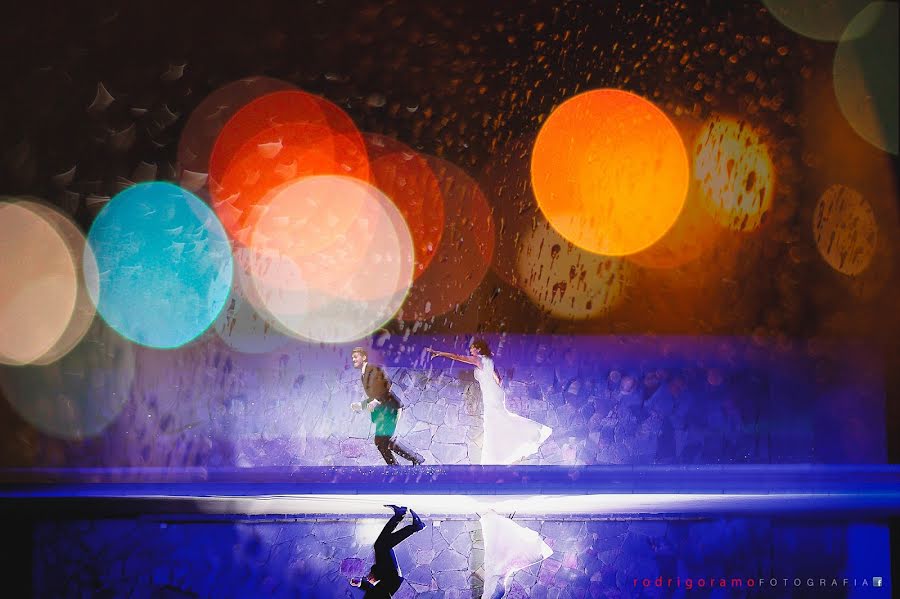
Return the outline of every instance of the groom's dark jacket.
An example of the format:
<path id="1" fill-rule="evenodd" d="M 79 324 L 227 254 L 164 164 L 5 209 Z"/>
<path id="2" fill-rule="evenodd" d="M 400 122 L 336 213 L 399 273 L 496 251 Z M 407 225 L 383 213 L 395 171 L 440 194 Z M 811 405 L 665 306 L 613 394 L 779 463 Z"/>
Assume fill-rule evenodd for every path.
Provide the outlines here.
<path id="1" fill-rule="evenodd" d="M 393 436 L 396 428 L 399 412 L 403 405 L 394 393 L 390 391 L 391 385 L 382 368 L 366 362 L 361 378 L 362 383 L 367 399 L 362 402 L 364 409 L 372 400 L 376 400 L 380 403 L 371 413 L 371 420 L 376 426 L 375 436 Z"/>

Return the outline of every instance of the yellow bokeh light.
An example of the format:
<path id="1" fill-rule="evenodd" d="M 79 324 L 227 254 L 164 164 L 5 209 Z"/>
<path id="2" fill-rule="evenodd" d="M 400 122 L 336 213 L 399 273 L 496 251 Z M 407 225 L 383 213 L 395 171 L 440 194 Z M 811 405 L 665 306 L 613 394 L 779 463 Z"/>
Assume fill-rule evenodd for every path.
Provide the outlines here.
<path id="1" fill-rule="evenodd" d="M 623 256 L 645 249 L 663 236 L 677 218 L 685 199 L 689 180 L 689 166 L 686 152 L 678 131 L 664 113 L 644 98 L 622 90 L 604 89 L 584 93 L 567 100 L 548 117 L 535 142 L 531 164 L 531 175 L 534 193 L 541 211 L 554 228 L 567 240 L 591 252 L 611 256 Z"/>
<path id="2" fill-rule="evenodd" d="M 851 276 L 859 274 L 866 270 L 872 260 L 875 250 L 878 228 L 872 208 L 859 192 L 842 185 L 832 185 L 822 195 L 817 203 L 813 219 L 813 233 L 818 250 L 827 263 L 837 271 Z"/>
<path id="3" fill-rule="evenodd" d="M 600 256 L 586 251 L 565 240 L 545 220 L 524 235 L 517 258 L 518 285 L 536 305 L 555 317 L 576 320 L 595 318 L 604 314 L 621 301 L 634 269 L 624 258 Z"/>
<path id="4" fill-rule="evenodd" d="M 699 182 L 701 197 L 706 208 L 720 224 L 730 229 L 740 231 L 752 231 L 760 226 L 772 204 L 775 175 L 767 146 L 761 141 L 759 133 L 746 123 L 722 116 L 716 116 L 709 120 L 700 133 L 694 148 L 694 175 Z"/>

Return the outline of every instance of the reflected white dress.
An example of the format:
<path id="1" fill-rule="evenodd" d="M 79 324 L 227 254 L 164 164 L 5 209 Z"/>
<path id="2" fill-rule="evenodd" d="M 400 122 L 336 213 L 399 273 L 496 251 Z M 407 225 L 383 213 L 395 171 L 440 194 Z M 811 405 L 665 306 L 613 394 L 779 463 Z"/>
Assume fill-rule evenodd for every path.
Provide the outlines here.
<path id="1" fill-rule="evenodd" d="M 482 599 L 493 599 L 502 588 L 504 596 L 508 590 L 508 586 L 514 574 L 551 556 L 554 552 L 535 531 L 517 524 L 511 520 L 490 511 L 480 517 L 485 548 L 484 559 L 484 588 Z"/>
<path id="2" fill-rule="evenodd" d="M 542 443 L 551 435 L 552 429 L 540 423 L 507 411 L 505 404 L 505 393 L 495 379 L 493 359 L 481 356 L 482 368 L 475 368 L 475 377 L 481 388 L 484 408 L 483 425 L 483 438 L 481 464 L 506 465 L 511 464 L 536 452 Z"/>

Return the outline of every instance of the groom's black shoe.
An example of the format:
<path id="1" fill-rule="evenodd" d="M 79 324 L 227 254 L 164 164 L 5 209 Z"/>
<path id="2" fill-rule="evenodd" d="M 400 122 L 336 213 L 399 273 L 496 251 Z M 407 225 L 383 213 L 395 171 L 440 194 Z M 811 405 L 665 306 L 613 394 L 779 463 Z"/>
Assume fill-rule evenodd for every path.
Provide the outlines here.
<path id="1" fill-rule="evenodd" d="M 394 512 L 395 516 L 405 516 L 408 508 L 403 506 L 399 506 L 391 504 L 385 504 L 385 507 L 391 508 Z"/>
<path id="2" fill-rule="evenodd" d="M 412 518 L 412 523 L 416 530 L 419 531 L 423 530 L 425 527 L 425 525 L 418 515 L 413 510 L 409 510 Z"/>
<path id="3" fill-rule="evenodd" d="M 416 453 L 411 461 L 413 466 L 418 466 L 423 464 L 425 460 L 424 461 L 424 457 L 420 454 Z"/>

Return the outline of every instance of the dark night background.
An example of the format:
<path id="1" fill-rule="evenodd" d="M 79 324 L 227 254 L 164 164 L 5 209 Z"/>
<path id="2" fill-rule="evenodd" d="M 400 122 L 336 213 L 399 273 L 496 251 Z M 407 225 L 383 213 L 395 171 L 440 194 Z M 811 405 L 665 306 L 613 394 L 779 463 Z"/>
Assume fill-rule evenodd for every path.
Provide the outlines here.
<path id="1" fill-rule="evenodd" d="M 835 104 L 830 81 L 835 44 L 807 39 L 782 26 L 756 1 L 560 2 L 283 2 L 281 3 L 139 2 L 87 7 L 34 1 L 6 7 L 0 47 L 0 73 L 6 85 L 0 103 L 0 196 L 38 196 L 69 212 L 86 231 L 95 215 L 89 200 L 113 196 L 133 182 L 149 178 L 177 182 L 182 174 L 177 160 L 178 138 L 191 111 L 216 88 L 245 77 L 268 75 L 329 99 L 345 110 L 361 131 L 383 134 L 461 167 L 481 185 L 498 224 L 496 263 L 466 303 L 426 324 L 430 335 L 473 334 L 732 337 L 753 339 L 765 347 L 813 345 L 864 347 L 885 373 L 886 412 L 884 416 L 889 463 L 900 464 L 900 352 L 897 157 L 870 146 L 853 132 Z M 578 92 L 605 87 L 625 89 L 655 102 L 683 131 L 691 131 L 715 112 L 745 117 L 764 133 L 778 179 L 773 204 L 759 231 L 734 231 L 699 259 L 675 269 L 638 271 L 623 303 L 595 319 L 579 321 L 556 318 L 539 308 L 497 267 L 511 247 L 502 225 L 511 213 L 527 219 L 537 210 L 530 193 L 527 166 L 531 146 L 544 120 L 555 107 Z M 854 278 L 834 272 L 818 255 L 811 231 L 814 200 L 834 181 L 855 187 L 870 201 L 880 228 L 879 244 L 869 270 Z M 0 406 L 0 465 L 28 466 L 34 431 L 3 401 Z M 396 319 L 384 328 L 401 335 L 412 325 Z M 107 92 L 113 101 L 100 110 L 95 102 Z M 894 521 L 890 535 L 896 557 L 898 531 Z"/>
<path id="2" fill-rule="evenodd" d="M 770 217 L 759 233 L 724 242 L 713 253 L 667 277 L 652 271 L 631 291 L 625 306 L 591 322 L 571 322 L 547 317 L 491 271 L 467 306 L 432 323 L 432 330 L 538 333 L 749 335 L 862 339 L 881 352 L 886 365 L 898 363 L 895 239 L 888 237 L 871 270 L 877 274 L 842 288 L 815 254 L 807 231 L 812 207 L 806 198 L 817 193 L 826 177 L 881 189 L 875 216 L 896 219 L 896 195 L 885 195 L 896 172 L 896 159 L 849 137 L 832 100 L 821 96 L 817 114 L 808 109 L 807 90 L 828 77 L 833 44 L 805 39 L 778 24 L 758 2 L 624 3 L 500 3 L 462 2 L 444 6 L 403 3 L 314 3 L 227 7 L 210 3 L 164 3 L 85 9 L 30 2 L 13 8 L 4 44 L 6 93 L 2 95 L 3 193 L 42 197 L 72 213 L 87 228 L 93 215 L 85 208 L 86 196 L 109 197 L 154 166 L 158 180 L 178 180 L 176 152 L 180 128 L 193 108 L 214 89 L 242 77 L 264 75 L 281 79 L 340 104 L 363 131 L 382 133 L 459 165 L 480 182 L 497 215 L 512 203 L 521 213 L 534 209 L 531 200 L 515 189 L 529 186 L 521 165 L 542 120 L 559 102 L 581 90 L 615 86 L 649 97 L 668 113 L 703 118 L 716 110 L 745 116 L 770 133 L 779 184 Z M 89 110 L 100 85 L 115 99 L 104 111 Z M 817 142 L 828 135 L 852 141 L 835 151 Z M 891 410 L 895 410 L 898 380 L 888 366 Z M 868 162 L 882 165 L 876 181 L 858 166 Z M 898 412 L 891 411 L 884 422 L 895 433 Z M 890 434 L 892 463 L 897 461 L 896 433 Z M 825 123 L 813 119 L 823 112 L 835 118 Z"/>

